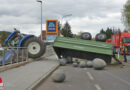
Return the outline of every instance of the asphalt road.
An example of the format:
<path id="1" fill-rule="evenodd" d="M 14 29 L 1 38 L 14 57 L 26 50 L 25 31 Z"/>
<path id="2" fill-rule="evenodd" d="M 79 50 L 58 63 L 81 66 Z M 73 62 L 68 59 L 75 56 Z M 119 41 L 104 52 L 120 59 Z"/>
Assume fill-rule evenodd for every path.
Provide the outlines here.
<path id="1" fill-rule="evenodd" d="M 4 89 L 1 90 L 25 90 L 29 87 L 35 82 L 49 71 L 54 67 L 58 65 L 58 63 L 55 55 L 52 56 L 48 57 L 47 57 L 37 61 L 34 61 L 25 65 L 15 68 L 11 69 L 8 70 L 0 73 L 0 77 L 2 77 L 4 85 Z"/>
<path id="2" fill-rule="evenodd" d="M 45 81 L 41 83 L 41 85 L 35 90 L 130 90 L 130 67 L 123 67 L 125 68 L 118 67 L 113 67 L 109 66 L 104 70 L 95 70 L 92 68 L 78 68 L 80 67 L 75 68 L 70 65 L 66 65 L 68 66 L 63 66 L 58 69 L 64 70 L 64 73 L 65 71 L 67 77 L 66 78 L 65 82 L 61 83 L 56 83 L 52 82 L 51 76 Z"/>

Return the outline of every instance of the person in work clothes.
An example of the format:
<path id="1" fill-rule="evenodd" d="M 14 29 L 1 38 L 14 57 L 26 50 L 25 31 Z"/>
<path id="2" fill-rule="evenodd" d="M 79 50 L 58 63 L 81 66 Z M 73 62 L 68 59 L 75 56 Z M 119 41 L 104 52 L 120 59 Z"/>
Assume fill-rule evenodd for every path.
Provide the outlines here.
<path id="1" fill-rule="evenodd" d="M 127 51 L 127 47 L 123 46 L 123 50 L 124 62 L 127 62 L 127 58 L 126 55 Z"/>

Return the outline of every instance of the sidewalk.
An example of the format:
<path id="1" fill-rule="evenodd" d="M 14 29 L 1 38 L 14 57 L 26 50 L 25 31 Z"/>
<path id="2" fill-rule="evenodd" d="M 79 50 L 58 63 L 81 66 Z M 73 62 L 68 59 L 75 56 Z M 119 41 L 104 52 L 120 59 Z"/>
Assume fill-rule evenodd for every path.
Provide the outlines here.
<path id="1" fill-rule="evenodd" d="M 51 56 L 42 60 L 32 62 L 23 66 L 18 67 L 13 69 L 8 70 L 4 72 L 0 73 L 0 77 L 2 77 L 4 84 L 4 89 L 2 90 L 25 90 L 37 80 L 58 64 L 56 56 L 52 55 L 54 56 Z"/>

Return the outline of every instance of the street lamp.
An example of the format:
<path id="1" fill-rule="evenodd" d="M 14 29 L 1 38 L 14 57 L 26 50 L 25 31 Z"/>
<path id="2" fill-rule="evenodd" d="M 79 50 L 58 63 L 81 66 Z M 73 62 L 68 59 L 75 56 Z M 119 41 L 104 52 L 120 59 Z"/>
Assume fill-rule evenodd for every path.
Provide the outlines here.
<path id="1" fill-rule="evenodd" d="M 72 16 L 72 14 L 66 14 L 68 15 L 63 15 L 61 21 L 61 29 L 62 27 L 62 22 L 64 18 Z"/>
<path id="2" fill-rule="evenodd" d="M 37 2 L 41 3 L 41 41 L 42 39 L 42 1 L 41 0 L 37 0 Z"/>

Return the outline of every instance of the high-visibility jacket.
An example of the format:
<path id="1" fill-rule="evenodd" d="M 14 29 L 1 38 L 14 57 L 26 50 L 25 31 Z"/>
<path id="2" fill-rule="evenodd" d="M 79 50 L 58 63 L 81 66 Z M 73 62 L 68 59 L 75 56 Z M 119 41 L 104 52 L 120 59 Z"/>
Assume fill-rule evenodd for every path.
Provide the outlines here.
<path id="1" fill-rule="evenodd" d="M 127 48 L 125 47 L 123 47 L 123 52 L 127 53 L 125 52 L 127 52 Z"/>

